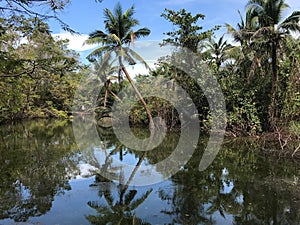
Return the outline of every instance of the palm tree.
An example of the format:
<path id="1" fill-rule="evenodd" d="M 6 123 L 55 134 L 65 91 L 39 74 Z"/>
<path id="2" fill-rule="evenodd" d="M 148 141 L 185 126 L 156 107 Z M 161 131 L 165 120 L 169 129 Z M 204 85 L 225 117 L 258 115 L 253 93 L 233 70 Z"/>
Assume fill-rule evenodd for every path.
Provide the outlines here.
<path id="1" fill-rule="evenodd" d="M 111 89 L 112 84 L 112 80 L 118 79 L 113 74 L 118 71 L 118 67 L 114 65 L 115 60 L 111 61 L 110 60 L 110 55 L 105 55 L 108 57 L 106 58 L 105 58 L 102 56 L 96 60 L 93 60 L 94 69 L 96 73 L 96 74 L 99 78 L 104 84 L 105 92 L 104 100 L 103 101 L 103 105 L 104 109 L 106 109 L 108 94 L 109 92 L 116 100 L 120 101 L 120 99 Z"/>
<path id="2" fill-rule="evenodd" d="M 250 23 L 256 25 L 256 30 L 253 35 L 252 38 L 253 41 L 257 41 L 265 44 L 268 50 L 270 48 L 270 54 L 272 74 L 272 84 L 271 103 L 269 111 L 271 128 L 275 128 L 273 127 L 276 126 L 276 119 L 278 115 L 277 105 L 278 91 L 278 52 L 280 49 L 280 44 L 293 32 L 299 32 L 300 30 L 299 19 L 300 21 L 300 11 L 295 11 L 288 17 L 282 21 L 282 15 L 285 9 L 289 7 L 283 0 L 249 0 L 246 6 L 247 15 Z"/>
<path id="3" fill-rule="evenodd" d="M 227 23 L 225 25 L 227 28 L 227 33 L 231 34 L 235 42 L 239 42 L 240 46 L 234 46 L 230 49 L 229 53 L 229 57 L 235 60 L 242 74 L 248 83 L 250 82 L 250 78 L 255 74 L 255 70 L 259 67 L 265 52 L 261 45 L 262 44 L 251 42 L 251 39 L 256 29 L 256 25 L 249 18 L 250 16 L 248 12 L 247 12 L 245 20 L 239 10 L 238 12 L 240 17 L 240 21 L 237 25 L 237 29 Z"/>
<path id="4" fill-rule="evenodd" d="M 139 21 L 133 18 L 134 11 L 134 6 L 132 6 L 124 12 L 123 12 L 121 4 L 118 2 L 113 11 L 109 10 L 108 8 L 104 9 L 104 13 L 105 21 L 104 19 L 106 33 L 100 30 L 97 30 L 89 34 L 89 38 L 84 42 L 87 44 L 101 44 L 101 46 L 89 54 L 87 58 L 90 60 L 92 60 L 104 54 L 114 54 L 118 57 L 119 69 L 118 78 L 120 86 L 120 89 L 122 89 L 122 72 L 123 72 L 138 96 L 145 109 L 147 113 L 150 125 L 150 129 L 154 129 L 154 124 L 152 116 L 150 111 L 145 101 L 140 93 L 136 87 L 132 79 L 124 66 L 123 61 L 127 61 L 131 65 L 136 64 L 135 60 L 142 62 L 145 66 L 145 67 L 149 69 L 149 67 L 145 61 L 134 51 L 130 48 L 130 44 L 133 44 L 135 39 L 145 36 L 147 36 L 150 34 L 150 30 L 146 27 L 138 29 L 137 31 L 133 31 L 133 27 L 139 25 Z"/>
<path id="5" fill-rule="evenodd" d="M 216 62 L 214 63 L 218 66 L 217 67 L 218 72 L 220 68 L 222 63 L 227 59 L 228 59 L 227 54 L 228 50 L 232 48 L 232 45 L 228 44 L 227 41 L 225 41 L 223 40 L 224 36 L 221 36 L 217 41 L 217 43 L 214 39 L 210 38 L 210 39 L 206 45 L 207 49 L 207 51 L 206 51 L 209 55 L 211 62 Z"/>
<path id="6" fill-rule="evenodd" d="M 242 47 L 246 45 L 246 46 L 249 45 L 250 40 L 252 35 L 252 32 L 251 32 L 253 29 L 251 22 L 250 24 L 248 19 L 247 21 L 247 15 L 245 21 L 241 14 L 239 10 L 238 13 L 240 17 L 240 21 L 237 25 L 238 29 L 236 29 L 229 24 L 227 22 L 225 25 L 227 28 L 227 32 L 233 35 L 234 41 L 239 42 Z"/>

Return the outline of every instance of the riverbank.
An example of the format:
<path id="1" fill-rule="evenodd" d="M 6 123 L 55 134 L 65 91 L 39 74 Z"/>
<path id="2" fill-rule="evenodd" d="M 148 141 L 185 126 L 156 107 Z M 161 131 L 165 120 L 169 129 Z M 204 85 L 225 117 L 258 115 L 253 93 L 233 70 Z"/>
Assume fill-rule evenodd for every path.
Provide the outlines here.
<path id="1" fill-rule="evenodd" d="M 288 126 L 284 126 L 278 127 L 272 132 L 267 132 L 257 133 L 254 135 L 245 135 L 245 133 L 234 133 L 230 130 L 226 130 L 225 137 L 231 140 L 247 140 L 251 142 L 260 151 L 266 154 L 274 156 L 280 158 L 289 158 L 293 160 L 300 160 L 300 125 L 294 122 Z M 43 109 L 30 114 L 26 114 L 22 115 L 28 117 L 21 117 L 9 120 L 0 120 L 0 124 L 4 124 L 14 122 L 18 122 L 34 120 L 39 119 L 52 119 L 67 120 L 72 121 L 74 115 L 79 116 L 92 115 L 91 113 L 75 112 L 73 114 L 62 111 L 56 110 Z M 111 128 L 111 122 L 106 119 L 109 118 L 104 116 L 105 120 L 101 119 L 95 120 L 97 126 L 107 129 Z M 131 127 L 140 128 L 147 128 L 146 124 L 131 124 Z M 180 133 L 180 126 L 172 127 L 172 132 L 176 132 Z M 209 129 L 201 128 L 201 134 L 209 134 Z"/>

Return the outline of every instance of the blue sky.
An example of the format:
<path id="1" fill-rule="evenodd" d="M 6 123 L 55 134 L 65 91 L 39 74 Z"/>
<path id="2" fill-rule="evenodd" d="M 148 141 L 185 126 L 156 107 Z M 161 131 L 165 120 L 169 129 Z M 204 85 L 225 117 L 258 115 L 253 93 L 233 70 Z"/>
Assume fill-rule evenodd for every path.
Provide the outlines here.
<path id="1" fill-rule="evenodd" d="M 142 39 L 136 44 L 136 48 L 144 49 L 146 45 L 148 53 L 153 46 L 157 47 L 159 42 L 165 37 L 163 33 L 174 29 L 170 23 L 160 16 L 165 8 L 176 10 L 183 8 L 194 14 L 199 13 L 203 14 L 206 16 L 204 20 L 199 22 L 199 25 L 203 26 L 204 30 L 210 29 L 216 25 L 222 25 L 228 23 L 234 26 L 240 21 L 239 16 L 237 11 L 240 10 L 244 14 L 245 6 L 247 2 L 246 0 L 134 0 L 120 0 L 124 10 L 125 10 L 134 4 L 136 9 L 135 18 L 139 20 L 141 25 L 135 29 L 146 26 L 151 30 L 151 34 L 147 37 Z M 62 38 L 67 38 L 71 41 L 69 47 L 81 53 L 83 59 L 91 50 L 92 46 L 83 46 L 82 44 L 89 33 L 97 29 L 104 30 L 103 17 L 103 9 L 108 8 L 113 9 L 118 1 L 116 0 L 105 0 L 101 3 L 97 3 L 93 0 L 71 0 L 71 4 L 67 6 L 63 12 L 59 13 L 59 17 L 71 27 L 82 34 L 81 36 L 72 36 L 62 31 L 59 25 L 53 21 L 50 21 L 50 26 L 52 33 L 58 35 Z M 300 10 L 300 0 L 285 0 L 291 6 L 286 12 L 285 16 L 289 15 L 292 11 Z M 226 28 L 223 28 L 217 32 L 217 36 L 219 36 L 226 32 Z"/>

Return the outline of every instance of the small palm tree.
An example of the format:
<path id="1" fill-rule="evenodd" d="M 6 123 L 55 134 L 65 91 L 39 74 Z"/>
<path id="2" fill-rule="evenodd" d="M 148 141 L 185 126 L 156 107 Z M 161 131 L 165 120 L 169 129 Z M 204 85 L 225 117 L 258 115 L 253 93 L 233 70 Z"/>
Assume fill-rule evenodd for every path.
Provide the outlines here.
<path id="1" fill-rule="evenodd" d="M 270 53 L 272 73 L 272 96 L 270 110 L 270 125 L 274 128 L 276 122 L 276 118 L 278 113 L 276 106 L 277 106 L 278 90 L 278 52 L 280 49 L 280 44 L 293 32 L 300 32 L 300 27 L 299 23 L 300 19 L 300 11 L 294 11 L 292 14 L 282 21 L 282 15 L 285 9 L 289 7 L 283 0 L 249 0 L 246 6 L 247 14 L 249 23 L 253 24 L 257 28 L 252 37 L 252 41 L 257 41 L 265 44 L 267 48 L 265 49 L 270 49 Z"/>
<path id="2" fill-rule="evenodd" d="M 152 116 L 148 107 L 145 101 L 140 93 L 136 87 L 132 79 L 124 66 L 123 61 L 127 61 L 131 65 L 137 64 L 135 60 L 142 62 L 146 67 L 146 68 L 150 69 L 146 62 L 143 59 L 143 58 L 130 48 L 130 45 L 133 44 L 135 39 L 145 36 L 147 36 L 150 34 L 150 30 L 145 27 L 133 32 L 133 27 L 139 25 L 139 21 L 133 18 L 134 12 L 134 6 L 131 7 L 124 12 L 123 12 L 121 4 L 118 2 L 113 11 L 104 8 L 105 26 L 106 33 L 100 30 L 97 30 L 89 34 L 89 38 L 84 42 L 87 44 L 101 44 L 101 46 L 89 54 L 87 58 L 90 60 L 92 60 L 104 54 L 115 54 L 118 60 L 119 66 L 118 78 L 121 90 L 122 86 L 122 72 L 123 72 L 138 96 L 145 109 L 147 113 L 151 129 L 154 129 L 154 124 Z"/>
<path id="3" fill-rule="evenodd" d="M 206 51 L 209 55 L 210 60 L 216 64 L 217 66 L 217 67 L 218 72 L 220 68 L 222 63 L 227 60 L 227 54 L 228 50 L 232 48 L 232 45 L 228 44 L 227 41 L 225 41 L 223 40 L 224 36 L 221 36 L 217 41 L 217 42 L 213 39 L 211 38 L 206 45 L 207 51 Z"/>
<path id="4" fill-rule="evenodd" d="M 112 82 L 113 80 L 118 79 L 113 75 L 118 71 L 118 67 L 116 66 L 114 66 L 114 60 L 112 61 L 108 60 L 110 59 L 110 55 L 107 55 L 108 58 L 105 58 L 102 56 L 96 60 L 93 60 L 94 69 L 96 73 L 96 74 L 103 83 L 104 83 L 105 93 L 103 105 L 104 109 L 106 108 L 107 103 L 108 93 L 110 93 L 113 97 L 119 101 L 120 101 L 119 97 L 111 90 Z"/>

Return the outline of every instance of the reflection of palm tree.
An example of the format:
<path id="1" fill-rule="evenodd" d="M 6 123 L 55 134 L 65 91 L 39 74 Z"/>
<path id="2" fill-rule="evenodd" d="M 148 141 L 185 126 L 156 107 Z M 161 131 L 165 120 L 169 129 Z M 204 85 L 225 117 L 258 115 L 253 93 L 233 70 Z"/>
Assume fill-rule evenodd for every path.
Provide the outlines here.
<path id="1" fill-rule="evenodd" d="M 96 210 L 100 215 L 98 216 L 89 215 L 87 218 L 92 224 L 106 224 L 110 223 L 115 224 L 149 224 L 136 217 L 134 212 L 148 197 L 152 191 L 152 188 L 145 193 L 139 198 L 136 198 L 137 190 L 128 190 L 130 184 L 136 173 L 140 167 L 146 155 L 144 151 L 140 157 L 126 184 L 124 181 L 122 171 L 119 175 L 119 179 L 120 183 L 119 187 L 120 189 L 117 196 L 118 200 L 114 202 L 114 196 L 111 188 L 104 191 L 104 196 L 106 204 L 100 204 L 92 201 L 88 202 L 88 205 Z M 120 153 L 121 161 L 123 153 L 122 154 L 123 145 L 119 143 L 108 155 L 107 153 L 106 146 L 104 146 L 105 155 L 106 157 L 104 165 L 101 168 L 102 174 L 107 172 L 110 165 L 111 167 L 112 161 L 111 156 L 119 151 Z M 118 176 L 115 174 L 109 174 L 111 178 Z"/>
<path id="2" fill-rule="evenodd" d="M 120 194 L 118 201 L 114 201 L 115 196 L 112 194 L 112 190 L 110 189 L 106 191 L 105 190 L 104 194 L 105 203 L 100 203 L 89 201 L 88 205 L 97 211 L 100 215 L 95 216 L 90 214 L 87 218 L 92 224 L 120 224 L 124 225 L 135 224 L 150 224 L 145 222 L 141 219 L 136 217 L 134 211 L 145 201 L 152 191 L 152 188 L 145 193 L 139 198 L 136 198 L 137 190 L 132 189 L 126 192 L 122 198 Z"/>
<path id="3" fill-rule="evenodd" d="M 105 191 L 104 192 L 104 196 L 106 204 L 100 204 L 96 202 L 91 202 L 93 201 L 88 202 L 88 205 L 96 210 L 100 215 L 98 216 L 89 215 L 87 218 L 92 224 L 106 224 L 110 223 L 115 224 L 148 224 L 141 219 L 136 217 L 134 212 L 148 197 L 152 191 L 152 188 L 145 193 L 139 198 L 135 198 L 137 194 L 137 190 L 132 189 L 128 191 L 129 185 L 131 180 L 139 167 L 141 163 L 139 163 L 143 160 L 143 156 L 137 164 L 128 181 L 125 185 L 119 185 L 120 189 L 118 193 L 118 200 L 114 202 L 114 196 L 111 188 Z"/>

